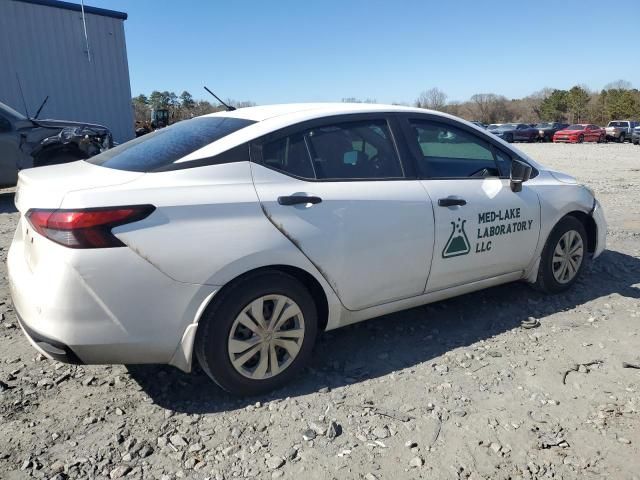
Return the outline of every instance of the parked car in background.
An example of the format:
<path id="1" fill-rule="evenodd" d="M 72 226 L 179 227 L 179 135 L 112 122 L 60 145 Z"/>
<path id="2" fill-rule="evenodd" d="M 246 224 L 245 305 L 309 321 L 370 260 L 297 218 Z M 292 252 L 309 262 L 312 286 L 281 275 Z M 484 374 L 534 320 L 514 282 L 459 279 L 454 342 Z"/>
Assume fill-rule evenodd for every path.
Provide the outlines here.
<path id="1" fill-rule="evenodd" d="M 205 372 L 224 389 L 237 394 L 255 395 L 284 385 L 308 363 L 318 333 L 390 313 L 507 282 L 524 280 L 551 294 L 568 290 L 606 246 L 606 221 L 593 192 L 568 175 L 549 170 L 494 135 L 447 114 L 409 107 L 343 103 L 278 105 L 243 108 L 185 120 L 126 143 L 86 161 L 22 171 L 15 200 L 20 217 L 7 260 L 10 289 L 19 323 L 35 348 L 48 357 L 74 363 L 168 363 L 189 372 L 196 359 Z M 506 293 L 505 301 L 521 302 L 527 295 Z"/>
<path id="2" fill-rule="evenodd" d="M 489 124 L 487 127 L 488 130 L 492 130 L 497 128 L 504 124 L 499 123 L 495 123 L 493 124 Z"/>
<path id="3" fill-rule="evenodd" d="M 640 145 L 640 126 L 636 126 L 632 134 L 632 143 L 635 145 Z"/>
<path id="4" fill-rule="evenodd" d="M 51 120 L 39 120 L 26 117 L 10 107 L 0 102 L 0 187 L 14 186 L 17 182 L 18 172 L 26 168 L 64 163 L 89 158 L 112 147 L 113 143 L 111 132 L 107 127 L 99 125 L 69 121 Z"/>
<path id="5" fill-rule="evenodd" d="M 543 122 L 535 125 L 535 127 L 538 131 L 538 141 L 551 142 L 553 139 L 553 137 L 556 132 L 564 129 L 570 125 L 566 123 L 552 122 Z"/>
<path id="6" fill-rule="evenodd" d="M 633 134 L 633 129 L 640 125 L 640 122 L 633 122 L 630 120 L 611 120 L 607 126 L 606 130 L 607 140 L 613 140 L 617 142 L 624 143 L 625 139 L 631 141 L 631 137 Z"/>
<path id="7" fill-rule="evenodd" d="M 491 130 L 491 132 L 506 141 L 510 143 L 518 141 L 522 141 L 531 142 L 535 141 L 538 136 L 538 129 L 532 127 L 528 124 L 520 123 L 506 123 L 508 124 L 503 124 L 496 128 Z"/>
<path id="8" fill-rule="evenodd" d="M 567 128 L 559 131 L 554 134 L 553 139 L 553 143 L 572 143 L 593 142 L 601 143 L 605 141 L 606 138 L 605 129 L 593 124 L 574 124 L 567 127 Z"/>

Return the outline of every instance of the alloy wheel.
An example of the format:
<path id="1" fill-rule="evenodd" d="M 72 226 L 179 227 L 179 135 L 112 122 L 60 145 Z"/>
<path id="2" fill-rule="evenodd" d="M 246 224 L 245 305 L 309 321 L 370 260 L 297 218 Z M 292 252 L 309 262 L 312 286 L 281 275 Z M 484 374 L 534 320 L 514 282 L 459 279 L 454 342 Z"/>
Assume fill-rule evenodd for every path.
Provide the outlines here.
<path id="1" fill-rule="evenodd" d="M 304 319 L 301 309 L 291 298 L 283 295 L 265 295 L 254 300 L 248 305 L 244 307 L 233 322 L 228 339 L 228 352 L 231 363 L 236 371 L 245 377 L 255 380 L 261 380 L 274 377 L 288 368 L 298 355 L 305 337 L 305 326 Z"/>
<path id="2" fill-rule="evenodd" d="M 555 280 L 562 284 L 566 284 L 574 279 L 582 263 L 584 255 L 584 244 L 581 236 L 576 230 L 569 230 L 561 237 L 556 246 L 553 254 L 552 263 L 552 269 Z"/>

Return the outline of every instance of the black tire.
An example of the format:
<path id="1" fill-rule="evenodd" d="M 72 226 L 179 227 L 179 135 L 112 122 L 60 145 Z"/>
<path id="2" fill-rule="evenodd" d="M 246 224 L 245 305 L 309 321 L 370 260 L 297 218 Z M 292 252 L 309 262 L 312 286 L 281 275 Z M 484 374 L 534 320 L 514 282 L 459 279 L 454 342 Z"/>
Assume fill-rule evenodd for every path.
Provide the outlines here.
<path id="1" fill-rule="evenodd" d="M 305 365 L 310 359 L 317 335 L 318 323 L 316 305 L 310 293 L 296 278 L 278 271 L 262 271 L 247 276 L 225 288 L 205 311 L 200 320 L 195 345 L 195 353 L 200 365 L 207 375 L 224 390 L 233 394 L 245 396 L 259 395 L 280 387 L 290 381 Z M 247 378 L 237 371 L 231 362 L 229 355 L 228 341 L 236 316 L 253 301 L 265 295 L 285 295 L 294 301 L 300 309 L 304 318 L 304 335 L 299 352 L 287 368 L 272 377 L 259 380 Z"/>
<path id="2" fill-rule="evenodd" d="M 578 138 L 578 143 L 583 143 L 584 141 L 584 136 L 582 135 L 581 134 Z"/>
<path id="3" fill-rule="evenodd" d="M 584 226 L 579 220 L 572 216 L 566 216 L 560 220 L 552 230 L 542 251 L 538 273 L 538 276 L 534 285 L 536 289 L 546 293 L 553 294 L 562 292 L 570 288 L 577 280 L 581 275 L 589 259 L 587 234 Z M 582 260 L 574 277 L 566 283 L 559 282 L 554 275 L 553 270 L 553 257 L 555 249 L 563 235 L 572 230 L 580 235 L 583 246 L 583 253 Z"/>
<path id="4" fill-rule="evenodd" d="M 514 139 L 513 140 L 513 136 L 512 134 L 508 134 L 505 136 L 505 140 L 509 143 L 513 143 Z"/>
<path id="5" fill-rule="evenodd" d="M 619 143 L 624 143 L 625 141 L 625 135 L 626 134 L 622 133 L 619 138 Z"/>
<path id="6" fill-rule="evenodd" d="M 597 143 L 604 143 L 605 139 L 604 135 L 600 135 L 598 139 Z"/>

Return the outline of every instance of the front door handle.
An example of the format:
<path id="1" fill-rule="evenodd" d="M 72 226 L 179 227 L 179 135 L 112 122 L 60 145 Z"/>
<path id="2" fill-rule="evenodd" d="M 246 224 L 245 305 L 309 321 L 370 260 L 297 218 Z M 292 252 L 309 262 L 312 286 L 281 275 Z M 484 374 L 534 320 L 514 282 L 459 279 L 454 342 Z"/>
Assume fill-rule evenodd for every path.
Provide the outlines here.
<path id="1" fill-rule="evenodd" d="M 321 198 L 316 196 L 296 195 L 289 196 L 280 196 L 277 200 L 280 205 L 287 206 L 295 205 L 300 204 L 317 204 L 322 202 Z"/>
<path id="2" fill-rule="evenodd" d="M 466 200 L 459 198 L 452 197 L 448 197 L 446 198 L 442 198 L 438 200 L 438 205 L 442 207 L 459 206 L 463 206 L 467 204 Z"/>

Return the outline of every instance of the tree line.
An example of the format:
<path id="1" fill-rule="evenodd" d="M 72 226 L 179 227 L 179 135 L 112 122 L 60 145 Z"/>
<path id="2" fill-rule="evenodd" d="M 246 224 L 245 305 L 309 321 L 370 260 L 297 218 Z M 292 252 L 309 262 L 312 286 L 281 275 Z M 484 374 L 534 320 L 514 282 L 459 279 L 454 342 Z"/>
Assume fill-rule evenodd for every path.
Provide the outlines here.
<path id="1" fill-rule="evenodd" d="M 505 96 L 493 93 L 479 93 L 472 95 L 466 102 L 448 101 L 448 95 L 437 87 L 423 91 L 413 103 L 414 106 L 446 112 L 466 119 L 489 123 L 556 121 L 574 123 L 593 123 L 603 125 L 614 119 L 640 119 L 640 90 L 633 88 L 629 81 L 619 80 L 608 84 L 600 91 L 592 91 L 582 85 L 577 85 L 567 90 L 546 88 L 519 99 L 509 99 Z M 172 122 L 224 110 L 222 105 L 204 100 L 196 100 L 187 90 L 178 95 L 173 92 L 155 90 L 148 96 L 141 94 L 132 99 L 133 108 L 136 122 L 149 122 L 152 109 L 167 109 Z M 254 102 L 228 99 L 226 103 L 237 108 L 256 105 Z M 376 103 L 375 99 L 368 98 L 363 100 L 353 97 L 345 97 L 342 102 L 355 102 Z"/>
<path id="2" fill-rule="evenodd" d="M 183 91 L 178 97 L 175 92 L 154 90 L 149 96 L 141 94 L 132 99 L 132 104 L 136 123 L 149 123 L 152 109 L 165 109 L 169 111 L 169 118 L 172 123 L 178 121 L 223 110 L 226 108 L 218 103 L 214 104 L 205 100 L 197 100 L 187 91 Z M 232 99 L 227 99 L 226 103 L 237 108 L 255 106 L 255 102 L 245 101 L 236 101 Z"/>
<path id="3" fill-rule="evenodd" d="M 549 122 L 553 121 L 575 123 L 591 123 L 605 125 L 611 120 L 620 119 L 640 120 L 640 90 L 633 88 L 629 82 L 621 80 L 607 84 L 600 92 L 590 90 L 585 86 L 577 85 L 568 90 L 546 88 L 520 99 L 509 99 L 504 96 L 491 93 L 477 93 L 465 102 L 447 102 L 448 94 L 437 88 L 432 88 L 421 93 L 414 103 L 415 106 L 446 112 L 466 119 L 489 123 L 500 123 L 515 122 L 530 123 L 543 121 Z"/>

